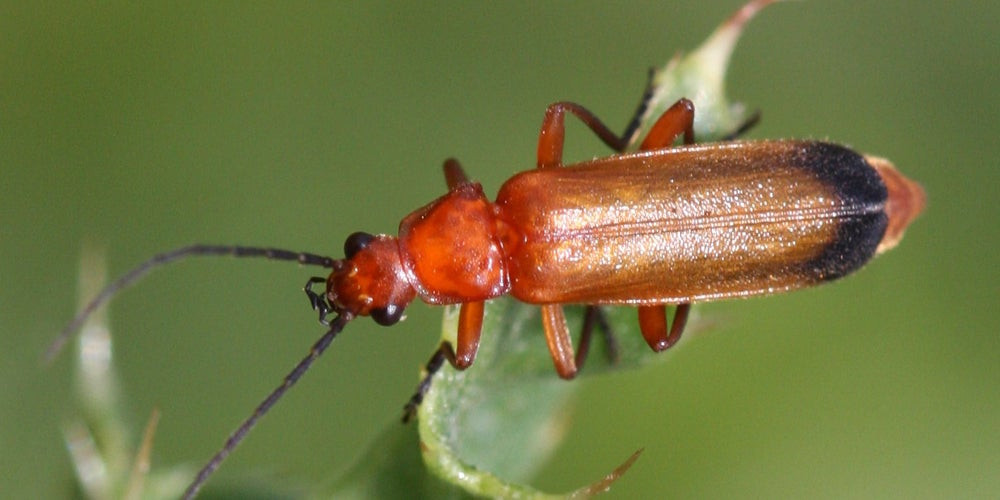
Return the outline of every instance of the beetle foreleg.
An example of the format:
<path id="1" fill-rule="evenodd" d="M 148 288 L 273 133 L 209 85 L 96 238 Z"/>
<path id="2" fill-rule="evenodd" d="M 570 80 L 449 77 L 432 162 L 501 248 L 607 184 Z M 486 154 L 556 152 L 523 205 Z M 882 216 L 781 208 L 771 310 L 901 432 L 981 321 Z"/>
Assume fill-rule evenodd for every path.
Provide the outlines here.
<path id="1" fill-rule="evenodd" d="M 415 416 L 418 408 L 430 387 L 433 376 L 439 371 L 446 359 L 454 365 L 455 354 L 451 344 L 447 341 L 443 341 L 439 347 L 428 361 L 425 367 L 425 374 L 414 393 L 404 407 L 404 413 L 401 422 L 406 423 Z"/>
<path id="2" fill-rule="evenodd" d="M 449 341 L 443 341 L 425 366 L 425 374 L 411 398 L 404 407 L 403 423 L 408 422 L 415 414 L 431 385 L 433 377 L 441 368 L 446 359 L 455 369 L 463 370 L 471 365 L 475 358 L 478 350 L 484 311 L 484 301 L 463 303 L 459 315 L 459 320 L 457 336 L 457 353 Z"/>
<path id="3" fill-rule="evenodd" d="M 678 305 L 675 310 L 673 321 L 668 333 L 666 318 L 666 306 L 638 306 L 639 322 L 641 332 L 648 345 L 657 353 L 673 346 L 680 338 L 687 321 L 691 305 L 687 303 Z"/>

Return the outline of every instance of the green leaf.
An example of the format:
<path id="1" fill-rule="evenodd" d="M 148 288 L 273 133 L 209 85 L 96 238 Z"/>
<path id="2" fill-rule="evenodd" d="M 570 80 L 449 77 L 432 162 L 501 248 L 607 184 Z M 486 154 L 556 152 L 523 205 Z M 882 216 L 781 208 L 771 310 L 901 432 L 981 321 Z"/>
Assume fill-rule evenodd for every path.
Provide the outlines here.
<path id="1" fill-rule="evenodd" d="M 121 384 L 114 363 L 111 331 L 108 325 L 106 309 L 99 309 L 82 327 L 75 346 L 75 372 L 77 399 L 82 414 L 63 425 L 64 440 L 76 473 L 77 485 L 81 494 L 90 499 L 127 498 L 165 499 L 179 497 L 193 472 L 186 466 L 159 467 L 150 471 L 149 466 L 157 419 L 157 410 L 153 411 L 141 440 L 137 440 L 125 409 L 126 399 L 120 389 Z M 81 307 L 103 287 L 107 275 L 104 251 L 91 245 L 85 245 L 81 255 L 78 287 Z"/>
<path id="2" fill-rule="evenodd" d="M 413 427 L 396 424 L 384 429 L 362 457 L 338 480 L 323 488 L 319 489 L 310 496 L 314 498 L 361 499 L 386 498 L 455 498 L 467 496 L 461 490 L 429 473 L 422 461 L 419 438 Z"/>
<path id="3" fill-rule="evenodd" d="M 425 462 L 434 474 L 474 494 L 497 497 L 543 498 L 548 496 L 522 483 L 533 477 L 558 446 L 570 423 L 566 403 L 579 384 L 556 377 L 546 344 L 538 308 L 504 298 L 488 304 L 477 361 L 466 371 L 458 371 L 446 366 L 436 378 L 419 411 L 420 438 Z M 582 376 L 592 376 L 614 369 L 638 366 L 654 358 L 640 335 L 625 335 L 620 340 L 620 358 L 612 364 L 603 342 L 595 341 Z M 610 309 L 608 319 L 613 331 L 634 331 L 634 313 L 627 308 Z M 457 318 L 457 308 L 448 308 L 444 323 L 445 338 L 453 341 Z M 571 331 L 580 331 L 583 307 L 573 307 L 568 313 Z M 616 464 L 608 464 L 609 471 Z"/>
<path id="4" fill-rule="evenodd" d="M 661 69 L 654 71 L 652 78 L 652 97 L 644 114 L 636 137 L 644 137 L 656 119 L 680 98 L 686 97 L 695 103 L 695 137 L 700 142 L 717 140 L 731 133 L 744 124 L 749 116 L 743 104 L 730 102 L 725 92 L 725 77 L 731 55 L 746 25 L 759 11 L 778 0 L 754 0 L 746 4 L 725 21 L 696 49 L 689 54 L 678 53 Z"/>

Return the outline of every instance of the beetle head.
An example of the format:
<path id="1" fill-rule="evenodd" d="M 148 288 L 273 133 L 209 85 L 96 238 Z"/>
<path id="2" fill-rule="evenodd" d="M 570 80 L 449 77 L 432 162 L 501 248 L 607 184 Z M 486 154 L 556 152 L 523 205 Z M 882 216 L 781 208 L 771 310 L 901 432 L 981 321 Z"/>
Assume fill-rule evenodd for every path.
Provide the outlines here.
<path id="1" fill-rule="evenodd" d="M 385 326 L 394 324 L 402 318 L 405 307 L 414 299 L 416 293 L 406 277 L 400 260 L 398 242 L 395 237 L 358 232 L 350 235 L 345 242 L 345 257 L 327 279 L 327 300 L 336 310 L 354 315 L 370 316 L 378 323 Z"/>

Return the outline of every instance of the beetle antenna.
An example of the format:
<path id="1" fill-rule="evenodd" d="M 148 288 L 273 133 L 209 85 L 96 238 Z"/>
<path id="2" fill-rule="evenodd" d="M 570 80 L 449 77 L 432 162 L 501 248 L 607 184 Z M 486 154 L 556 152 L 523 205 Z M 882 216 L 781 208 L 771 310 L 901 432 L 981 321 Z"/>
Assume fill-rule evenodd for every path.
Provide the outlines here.
<path id="1" fill-rule="evenodd" d="M 330 328 L 311 348 L 307 356 L 300 361 L 293 370 L 286 375 L 282 383 L 267 396 L 257 407 L 254 411 L 229 437 L 223 446 L 198 473 L 195 479 L 188 487 L 183 496 L 184 500 L 192 499 L 211 475 L 227 457 L 242 441 L 259 420 L 284 394 L 290 387 L 294 385 L 315 360 L 321 355 L 347 323 L 354 318 L 352 314 L 344 312 L 338 315 L 330 323 Z"/>
<path id="2" fill-rule="evenodd" d="M 331 258 L 308 253 L 261 247 L 210 245 L 195 244 L 159 254 L 140 264 L 113 282 L 104 287 L 98 295 L 86 305 L 60 333 L 45 352 L 43 361 L 48 364 L 57 355 L 93 312 L 119 292 L 140 280 L 153 270 L 164 265 L 191 257 L 208 256 L 256 257 L 274 260 L 295 261 L 303 265 L 310 265 L 333 268 L 335 260 Z"/>

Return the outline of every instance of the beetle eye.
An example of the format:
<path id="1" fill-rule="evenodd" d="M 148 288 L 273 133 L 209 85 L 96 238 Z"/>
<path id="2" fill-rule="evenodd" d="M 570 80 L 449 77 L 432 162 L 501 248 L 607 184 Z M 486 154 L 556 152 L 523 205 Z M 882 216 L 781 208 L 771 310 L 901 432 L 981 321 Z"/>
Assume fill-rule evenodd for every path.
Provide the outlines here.
<path id="1" fill-rule="evenodd" d="M 361 250 L 365 248 L 375 237 L 369 233 L 361 232 L 355 232 L 348 236 L 345 242 L 344 247 L 345 258 L 350 259 Z"/>
<path id="2" fill-rule="evenodd" d="M 373 320 L 380 325 L 385 326 L 391 326 L 398 322 L 402 317 L 404 311 L 404 307 L 396 305 L 390 305 L 383 308 L 375 308 L 370 311 L 370 315 Z"/>

